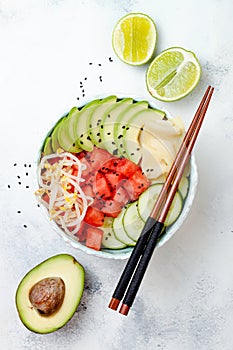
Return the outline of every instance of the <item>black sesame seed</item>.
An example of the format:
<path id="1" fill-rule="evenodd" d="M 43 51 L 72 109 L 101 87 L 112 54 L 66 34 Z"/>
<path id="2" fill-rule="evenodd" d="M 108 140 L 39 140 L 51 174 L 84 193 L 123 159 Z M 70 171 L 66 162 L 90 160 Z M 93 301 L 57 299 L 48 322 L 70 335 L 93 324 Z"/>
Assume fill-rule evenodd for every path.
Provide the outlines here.
<path id="1" fill-rule="evenodd" d="M 100 133 L 98 131 L 97 136 L 100 136 Z"/>
<path id="2" fill-rule="evenodd" d="M 138 151 L 140 151 L 140 148 L 135 149 Z"/>
<path id="3" fill-rule="evenodd" d="M 87 80 L 87 77 L 85 77 L 84 80 Z"/>
<path id="4" fill-rule="evenodd" d="M 110 56 L 109 58 L 109 61 L 112 62 L 113 62 L 113 60 Z"/>
<path id="5" fill-rule="evenodd" d="M 39 203 L 38 205 L 37 203 L 37 207 L 40 207 Z"/>
<path id="6" fill-rule="evenodd" d="M 118 139 L 120 139 L 124 136 L 122 135 L 120 135 L 119 134 Z"/>
<path id="7" fill-rule="evenodd" d="M 26 188 L 28 189 L 29 187 L 27 184 Z"/>
<path id="8" fill-rule="evenodd" d="M 85 91 L 83 88 L 82 92 L 84 93 Z"/>
<path id="9" fill-rule="evenodd" d="M 27 167 L 27 164 L 24 164 L 24 167 Z"/>
<path id="10" fill-rule="evenodd" d="M 79 100 L 79 97 L 77 97 L 77 100 Z"/>
<path id="11" fill-rule="evenodd" d="M 91 125 L 90 123 L 89 128 L 92 128 L 92 124 Z"/>
<path id="12" fill-rule="evenodd" d="M 99 144 L 102 140 L 100 139 L 98 140 Z"/>
<path id="13" fill-rule="evenodd" d="M 14 163 L 14 166 L 17 166 L 17 163 Z"/>
<path id="14" fill-rule="evenodd" d="M 116 142 L 112 141 L 112 144 L 115 145 L 115 143 Z"/>
<path id="15" fill-rule="evenodd" d="M 100 128 L 103 129 L 103 125 L 101 125 Z"/>
<path id="16" fill-rule="evenodd" d="M 17 178 L 20 179 L 20 176 L 18 174 Z"/>
<path id="17" fill-rule="evenodd" d="M 73 143 L 73 147 L 75 147 L 75 143 Z"/>
<path id="18" fill-rule="evenodd" d="M 108 237 L 105 237 L 105 240 L 108 240 Z"/>
<path id="19" fill-rule="evenodd" d="M 83 94 L 82 97 L 85 97 L 85 94 Z"/>
<path id="20" fill-rule="evenodd" d="M 100 62 L 98 65 L 99 66 L 101 66 Z"/>
<path id="21" fill-rule="evenodd" d="M 27 225 L 24 224 L 23 227 L 26 228 L 27 228 Z"/>
<path id="22" fill-rule="evenodd" d="M 99 76 L 99 79 L 101 83 L 102 81 L 102 76 Z"/>
<path id="23" fill-rule="evenodd" d="M 125 129 L 125 126 L 123 124 L 122 129 Z"/>
<path id="24" fill-rule="evenodd" d="M 21 182 L 18 182 L 19 185 L 21 185 Z"/>
<path id="25" fill-rule="evenodd" d="M 10 185 L 8 183 L 8 188 L 10 188 Z"/>
<path id="26" fill-rule="evenodd" d="M 28 172 L 27 171 L 25 175 L 28 176 Z"/>
<path id="27" fill-rule="evenodd" d="M 81 134 L 80 136 L 82 139 L 83 135 L 83 134 Z"/>
<path id="28" fill-rule="evenodd" d="M 143 127 L 141 127 L 140 130 L 143 131 Z"/>
<path id="29" fill-rule="evenodd" d="M 31 167 L 31 164 L 29 164 L 29 167 Z"/>
<path id="30" fill-rule="evenodd" d="M 101 119 L 98 119 L 98 122 L 101 122 Z"/>
<path id="31" fill-rule="evenodd" d="M 92 65 L 94 63 L 90 62 L 89 65 Z"/>
<path id="32" fill-rule="evenodd" d="M 109 113 L 107 117 L 110 118 L 111 116 Z"/>
<path id="33" fill-rule="evenodd" d="M 80 144 L 83 144 L 83 141 L 80 141 Z"/>
<path id="34" fill-rule="evenodd" d="M 20 214 L 21 212 L 22 211 L 18 210 L 17 213 Z"/>
<path id="35" fill-rule="evenodd" d="M 126 126 L 126 130 L 129 130 L 131 128 L 127 127 Z"/>
<path id="36" fill-rule="evenodd" d="M 134 154 L 135 153 L 131 153 L 132 157 Z"/>
<path id="37" fill-rule="evenodd" d="M 88 135 L 87 140 L 91 140 L 90 135 L 89 137 Z"/>
<path id="38" fill-rule="evenodd" d="M 111 132 L 108 132 L 107 135 L 111 135 Z"/>
<path id="39" fill-rule="evenodd" d="M 120 144 L 120 147 L 123 148 L 123 144 Z"/>
<path id="40" fill-rule="evenodd" d="M 154 169 L 150 169 L 151 173 Z"/>

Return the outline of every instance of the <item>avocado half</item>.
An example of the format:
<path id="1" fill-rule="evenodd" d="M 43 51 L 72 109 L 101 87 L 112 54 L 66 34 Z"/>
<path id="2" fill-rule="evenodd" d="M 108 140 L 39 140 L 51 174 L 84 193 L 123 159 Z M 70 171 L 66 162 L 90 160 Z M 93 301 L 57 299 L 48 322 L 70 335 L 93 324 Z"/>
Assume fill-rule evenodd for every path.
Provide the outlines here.
<path id="1" fill-rule="evenodd" d="M 16 305 L 19 316 L 24 325 L 30 330 L 34 332 L 43 334 L 53 332 L 64 326 L 73 316 L 80 302 L 83 293 L 85 272 L 83 267 L 73 256 L 66 254 L 61 254 L 49 258 L 35 267 L 26 274 L 18 286 L 16 293 Z"/>

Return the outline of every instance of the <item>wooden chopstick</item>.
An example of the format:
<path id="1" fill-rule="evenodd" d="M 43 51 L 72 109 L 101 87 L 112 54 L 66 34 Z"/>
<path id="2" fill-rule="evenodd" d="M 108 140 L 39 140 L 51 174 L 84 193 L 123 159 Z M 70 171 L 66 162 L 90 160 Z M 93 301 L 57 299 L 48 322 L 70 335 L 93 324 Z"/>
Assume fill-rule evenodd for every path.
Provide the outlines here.
<path id="1" fill-rule="evenodd" d="M 122 274 L 109 304 L 110 309 L 117 310 L 119 304 L 123 297 L 124 297 L 123 303 L 119 311 L 126 316 L 134 300 L 155 247 L 159 236 L 164 226 L 164 222 L 173 199 L 179 185 L 180 180 L 182 176 L 203 121 L 207 109 L 214 89 L 209 86 L 206 91 L 204 96 L 196 112 L 175 159 L 162 189 L 149 218 L 147 220 L 136 245 L 133 250 L 131 255 Z M 128 287 L 130 280 L 131 280 L 130 286 Z M 125 293 L 128 286 L 126 294 Z"/>

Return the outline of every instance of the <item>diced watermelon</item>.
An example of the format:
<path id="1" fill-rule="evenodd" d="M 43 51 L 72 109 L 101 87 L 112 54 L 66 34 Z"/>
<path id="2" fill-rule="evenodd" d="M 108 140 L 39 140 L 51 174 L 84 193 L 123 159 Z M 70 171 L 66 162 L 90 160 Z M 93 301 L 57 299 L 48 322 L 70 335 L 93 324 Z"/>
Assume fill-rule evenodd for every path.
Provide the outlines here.
<path id="1" fill-rule="evenodd" d="M 78 152 L 80 153 L 75 154 L 78 159 L 80 160 L 86 156 L 87 152 L 83 150 L 84 151 Z"/>
<path id="2" fill-rule="evenodd" d="M 116 169 L 116 171 L 121 173 L 123 175 L 128 178 L 132 176 L 136 171 L 140 169 L 140 167 L 131 161 L 125 158 L 119 158 L 118 163 Z"/>
<path id="3" fill-rule="evenodd" d="M 103 233 L 103 232 L 101 229 L 94 227 L 89 226 L 87 229 L 86 244 L 86 246 L 95 250 L 100 250 L 102 241 Z"/>
<path id="4" fill-rule="evenodd" d="M 100 173 L 97 173 L 94 184 L 94 192 L 97 198 L 100 198 L 105 200 L 111 198 L 112 194 L 112 192 L 111 188 L 108 184 L 108 182 L 104 175 Z"/>
<path id="5" fill-rule="evenodd" d="M 46 193 L 45 192 L 42 196 L 42 198 L 45 202 L 49 204 L 50 198 L 48 194 Z"/>
<path id="6" fill-rule="evenodd" d="M 81 182 L 81 187 L 83 191 L 86 196 L 89 196 L 93 198 L 94 197 L 93 186 L 92 186 L 89 184 L 85 182 L 83 182 L 82 184 Z"/>
<path id="7" fill-rule="evenodd" d="M 133 201 L 137 199 L 138 197 L 136 196 L 133 184 L 127 179 L 125 179 L 121 181 L 121 185 L 125 190 L 130 201 Z"/>
<path id="8" fill-rule="evenodd" d="M 78 238 L 80 242 L 81 242 L 85 241 L 87 233 L 87 229 L 88 225 L 83 221 L 82 220 L 79 231 L 76 234 L 76 235 Z"/>
<path id="9" fill-rule="evenodd" d="M 149 186 L 149 181 L 145 175 L 143 174 L 141 169 L 138 169 L 128 180 L 127 182 L 133 187 L 134 193 L 133 200 L 136 200 L 140 194 L 146 190 Z M 124 186 L 125 188 L 125 185 Z M 129 188 L 129 185 L 128 186 Z"/>
<path id="10" fill-rule="evenodd" d="M 86 166 L 86 168 L 82 170 L 82 172 L 81 177 L 85 179 L 88 179 L 93 173 L 93 169 L 91 165 L 87 159 L 85 158 L 83 158 L 79 161 L 82 161 L 80 162 Z"/>
<path id="11" fill-rule="evenodd" d="M 113 188 L 111 189 L 116 189 L 120 182 L 123 178 L 123 175 L 121 173 L 117 172 L 113 171 L 115 172 L 109 172 L 105 173 L 105 178 L 107 179 L 108 185 L 109 185 Z"/>
<path id="12" fill-rule="evenodd" d="M 125 206 L 129 201 L 130 199 L 129 195 L 125 188 L 123 186 L 119 186 L 116 190 L 115 193 L 113 197 L 113 201 L 115 201 L 119 203 L 121 207 Z"/>
<path id="13" fill-rule="evenodd" d="M 122 207 L 121 207 L 120 203 L 117 202 L 113 200 L 106 200 L 104 203 L 104 205 L 101 210 L 107 216 L 113 217 L 114 218 L 118 216 L 121 211 Z"/>
<path id="14" fill-rule="evenodd" d="M 88 207 L 86 214 L 84 218 L 84 221 L 89 224 L 97 227 L 102 226 L 104 221 L 104 213 L 101 211 L 95 208 L 90 206 L 91 207 Z"/>
<path id="15" fill-rule="evenodd" d="M 109 152 L 105 150 L 100 148 L 94 147 L 93 151 L 91 152 L 90 153 L 90 157 L 89 161 L 93 169 L 97 170 L 101 168 L 106 161 L 112 157 L 112 156 Z"/>

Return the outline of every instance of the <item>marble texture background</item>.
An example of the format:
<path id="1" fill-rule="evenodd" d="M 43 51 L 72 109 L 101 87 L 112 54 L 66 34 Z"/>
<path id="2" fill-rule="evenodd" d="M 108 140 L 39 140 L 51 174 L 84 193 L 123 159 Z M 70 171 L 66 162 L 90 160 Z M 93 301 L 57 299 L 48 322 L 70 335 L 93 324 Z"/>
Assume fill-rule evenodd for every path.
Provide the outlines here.
<path id="1" fill-rule="evenodd" d="M 130 0 L 126 1 L 106 0 L 0 0 L 0 87 L 1 123 L 0 132 L 1 154 L 0 189 L 0 221 L 1 225 L 0 262 L 0 339 L 1 349 L 33 350 L 52 349 L 88 349 L 115 350 L 119 349 L 202 350 L 232 350 L 233 346 L 233 221 L 232 217 L 233 189 L 232 185 L 233 169 L 233 119 L 232 112 L 233 72 L 232 68 L 233 46 L 232 38 L 233 26 L 232 22 L 233 4 L 231 0 L 177 1 Z M 125 261 L 106 260 L 89 256 L 69 246 L 53 231 L 35 201 L 33 192 L 36 187 L 35 176 L 35 162 L 42 138 L 59 117 L 73 106 L 80 104 L 96 95 L 105 95 L 119 92 L 126 95 L 135 94 L 146 98 L 150 97 L 145 85 L 145 72 L 147 67 L 131 67 L 122 63 L 115 57 L 111 44 L 111 35 L 114 24 L 122 16 L 131 11 L 147 13 L 156 21 L 158 32 L 157 52 L 172 46 L 182 46 L 195 52 L 200 60 L 203 70 L 201 82 L 192 94 L 179 102 L 158 104 L 175 115 L 181 115 L 187 125 L 191 119 L 206 86 L 212 84 L 215 88 L 215 94 L 195 150 L 199 174 L 199 181 L 195 202 L 187 219 L 177 234 L 154 255 L 133 308 L 127 318 L 106 308 Z M 86 286 L 82 301 L 72 320 L 62 330 L 43 336 L 29 332 L 21 323 L 17 315 L 14 301 L 17 285 L 26 272 L 45 259 L 53 255 L 66 252 L 74 255 L 86 269 Z M 84 85 L 84 96 L 79 84 L 81 80 Z"/>

